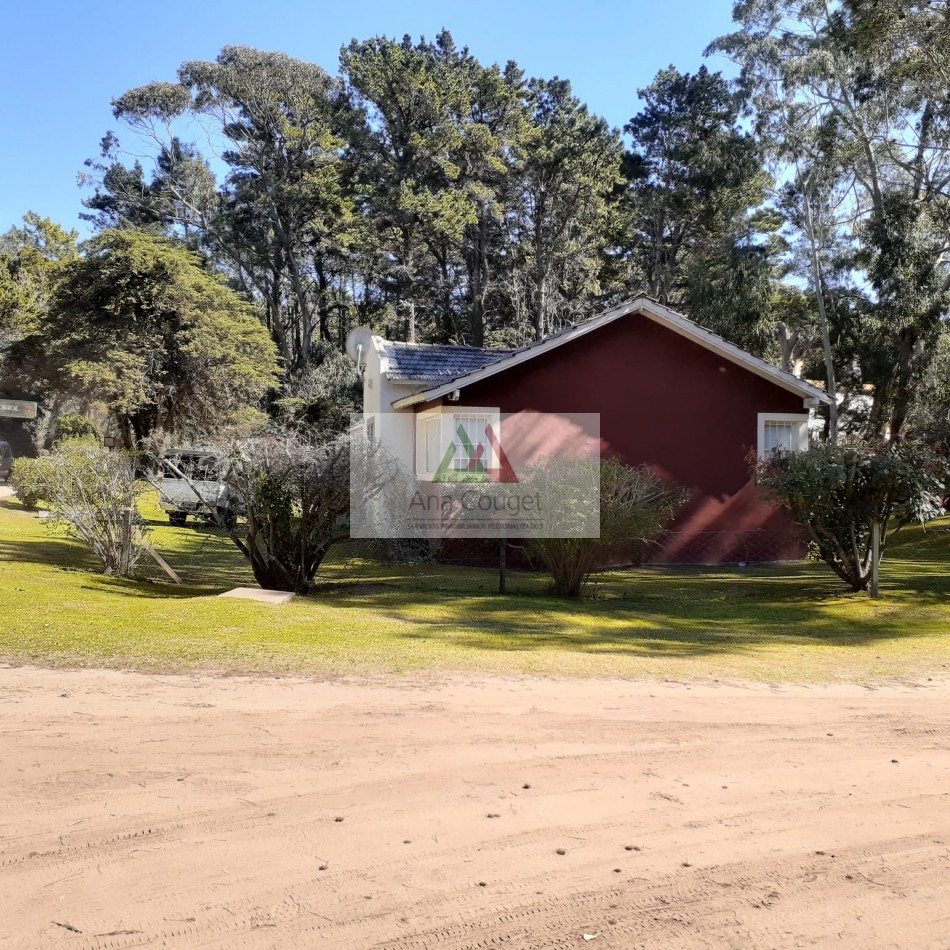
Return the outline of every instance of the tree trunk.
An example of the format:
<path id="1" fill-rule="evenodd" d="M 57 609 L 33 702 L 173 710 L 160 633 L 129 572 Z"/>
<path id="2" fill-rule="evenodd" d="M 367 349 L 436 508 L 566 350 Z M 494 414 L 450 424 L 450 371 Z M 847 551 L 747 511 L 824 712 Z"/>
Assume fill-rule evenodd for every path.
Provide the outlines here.
<path id="1" fill-rule="evenodd" d="M 481 348 L 484 344 L 484 330 L 486 303 L 488 288 L 488 228 L 487 213 L 483 210 L 479 217 L 472 256 L 470 286 L 471 309 L 470 313 L 471 331 L 471 344 Z"/>
<path id="2" fill-rule="evenodd" d="M 916 328 L 908 326 L 900 330 L 898 345 L 898 357 L 895 378 L 893 405 L 890 418 L 890 436 L 893 441 L 899 439 L 913 398 L 913 359 L 918 337 Z"/>
<path id="3" fill-rule="evenodd" d="M 791 330 L 784 324 L 779 324 L 777 330 L 781 351 L 781 364 L 783 371 L 796 375 L 795 356 L 800 340 L 800 335 L 798 331 Z"/>
<path id="4" fill-rule="evenodd" d="M 815 231 L 811 203 L 811 190 L 809 182 L 804 189 L 805 221 L 809 244 L 812 275 L 818 308 L 826 375 L 827 390 L 830 397 L 828 437 L 832 446 L 838 443 L 838 415 L 836 379 L 831 346 L 829 325 L 825 306 L 821 270 L 818 249 L 817 236 Z"/>
<path id="5" fill-rule="evenodd" d="M 313 326 L 313 318 L 296 254 L 279 214 L 274 214 L 272 219 L 286 257 L 292 287 L 298 310 L 299 345 L 297 366 L 306 366 L 309 361 L 312 342 Z"/>
<path id="6" fill-rule="evenodd" d="M 330 342 L 332 338 L 329 325 L 331 308 L 329 302 L 329 282 L 322 262 L 317 262 L 316 269 L 319 293 L 317 302 L 319 327 L 319 339 L 325 342 Z"/>

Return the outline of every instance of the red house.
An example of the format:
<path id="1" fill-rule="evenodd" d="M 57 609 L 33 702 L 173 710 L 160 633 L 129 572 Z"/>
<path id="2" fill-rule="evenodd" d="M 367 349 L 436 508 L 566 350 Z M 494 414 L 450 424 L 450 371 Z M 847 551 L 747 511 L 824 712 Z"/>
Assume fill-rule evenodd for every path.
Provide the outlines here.
<path id="1" fill-rule="evenodd" d="M 677 313 L 643 296 L 519 350 L 393 343 L 360 328 L 350 334 L 347 351 L 364 371 L 364 408 L 368 434 L 385 442 L 392 452 L 420 475 L 424 475 L 426 438 L 434 416 L 470 419 L 528 412 L 600 413 L 601 454 L 619 457 L 631 464 L 646 463 L 663 477 L 690 488 L 690 501 L 678 515 L 650 561 L 706 564 L 786 560 L 801 556 L 801 547 L 790 524 L 762 496 L 750 477 L 750 453 L 766 454 L 776 449 L 801 450 L 808 446 L 810 410 L 830 400 L 824 391 L 742 350 Z"/>

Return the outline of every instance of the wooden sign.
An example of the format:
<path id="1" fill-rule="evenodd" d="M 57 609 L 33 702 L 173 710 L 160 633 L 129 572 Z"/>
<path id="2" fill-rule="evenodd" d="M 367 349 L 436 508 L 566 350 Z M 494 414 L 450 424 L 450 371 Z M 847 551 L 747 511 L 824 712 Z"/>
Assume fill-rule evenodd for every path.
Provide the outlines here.
<path id="1" fill-rule="evenodd" d="M 31 401 L 16 400 L 6 399 L 0 396 L 0 417 L 10 418 L 31 419 L 35 419 L 37 415 L 37 411 L 38 403 Z"/>

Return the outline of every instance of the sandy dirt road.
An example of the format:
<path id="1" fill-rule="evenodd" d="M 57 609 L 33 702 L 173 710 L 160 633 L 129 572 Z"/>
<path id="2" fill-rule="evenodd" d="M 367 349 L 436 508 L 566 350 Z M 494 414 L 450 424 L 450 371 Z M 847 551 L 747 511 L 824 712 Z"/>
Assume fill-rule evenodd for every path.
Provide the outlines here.
<path id="1" fill-rule="evenodd" d="M 360 683 L 0 669 L 0 946 L 7 948 L 395 948 L 441 950 L 468 948 L 950 947 L 950 686 L 785 688 L 486 678 Z"/>

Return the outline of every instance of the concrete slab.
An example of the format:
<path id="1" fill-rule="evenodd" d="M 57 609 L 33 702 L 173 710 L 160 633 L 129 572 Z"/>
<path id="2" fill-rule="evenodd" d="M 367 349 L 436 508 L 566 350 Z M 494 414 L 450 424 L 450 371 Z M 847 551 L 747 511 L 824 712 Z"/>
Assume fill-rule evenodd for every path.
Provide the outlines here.
<path id="1" fill-rule="evenodd" d="M 217 596 L 224 598 L 244 599 L 272 605 L 279 605 L 287 603 L 293 600 L 296 595 L 292 592 L 265 590 L 257 588 L 239 587 L 223 593 Z"/>
<path id="2" fill-rule="evenodd" d="M 3 499 L 12 497 L 14 493 L 12 487 L 8 485 L 0 485 L 0 499 Z"/>

